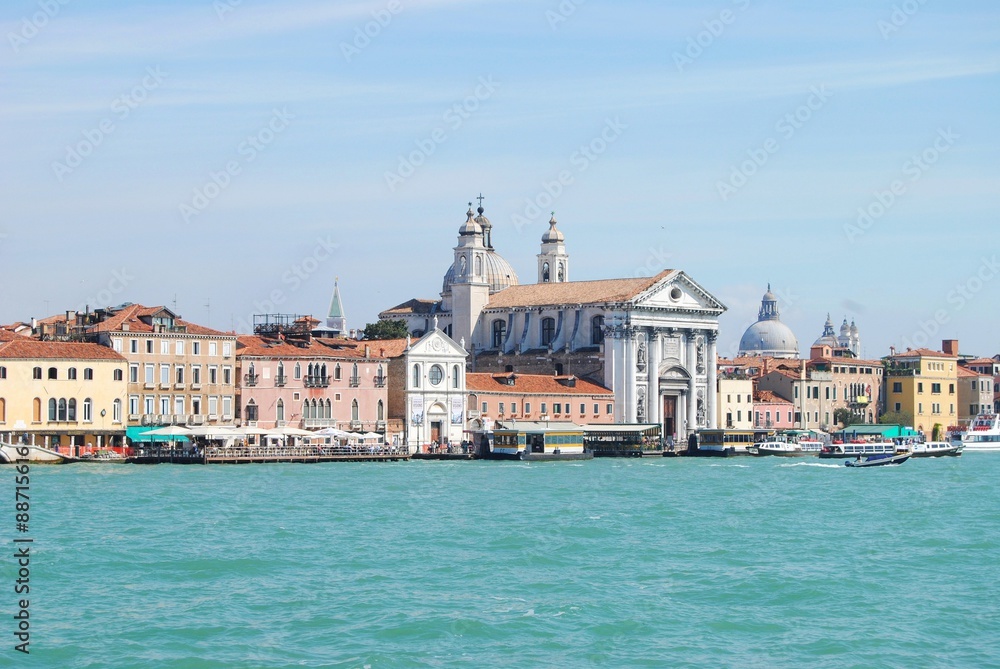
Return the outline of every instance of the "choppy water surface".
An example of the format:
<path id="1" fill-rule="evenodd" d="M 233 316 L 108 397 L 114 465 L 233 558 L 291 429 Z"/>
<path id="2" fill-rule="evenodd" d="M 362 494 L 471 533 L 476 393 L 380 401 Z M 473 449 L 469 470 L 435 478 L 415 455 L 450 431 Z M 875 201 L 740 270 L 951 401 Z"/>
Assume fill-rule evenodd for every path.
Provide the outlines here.
<path id="1" fill-rule="evenodd" d="M 1000 514 L 997 507 L 1000 454 L 967 454 L 959 459 L 913 460 L 899 467 L 853 470 L 829 461 L 768 458 L 601 460 L 578 463 L 440 463 L 208 466 L 79 465 L 32 468 L 32 655 L 13 653 L 13 620 L 0 624 L 0 666 L 89 667 L 806 667 L 986 667 L 1000 664 Z M 2 562 L 0 612 L 14 612 L 14 568 L 9 558 Z M 13 539 L 13 503 L 8 503 L 2 536 Z M 2 468 L 3 485 L 13 490 L 13 468 Z"/>

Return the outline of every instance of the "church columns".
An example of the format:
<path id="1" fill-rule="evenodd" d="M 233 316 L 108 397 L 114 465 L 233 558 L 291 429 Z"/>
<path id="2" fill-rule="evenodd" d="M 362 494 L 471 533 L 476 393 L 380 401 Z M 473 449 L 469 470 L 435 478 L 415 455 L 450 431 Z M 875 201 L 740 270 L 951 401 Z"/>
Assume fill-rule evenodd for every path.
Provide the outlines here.
<path id="1" fill-rule="evenodd" d="M 661 423 L 662 401 L 659 396 L 659 368 L 662 351 L 661 338 L 661 333 L 655 329 L 651 330 L 647 348 L 648 354 L 646 406 L 646 415 L 645 422 L 650 423 Z"/>
<path id="2" fill-rule="evenodd" d="M 697 392 L 696 387 L 697 365 L 697 354 L 696 331 L 690 329 L 686 334 L 687 351 L 686 352 L 686 365 L 689 376 L 689 381 L 687 393 L 687 435 L 692 434 L 697 428 Z"/>
<path id="3" fill-rule="evenodd" d="M 717 331 L 709 331 L 706 336 L 707 343 L 705 361 L 707 372 L 707 387 L 706 392 L 708 423 L 710 428 L 718 428 L 717 403 L 718 394 L 717 379 L 717 352 L 716 348 L 718 335 Z"/>
<path id="4" fill-rule="evenodd" d="M 636 423 L 636 389 L 637 385 L 636 372 L 636 332 L 629 326 L 625 326 L 624 337 L 625 356 L 624 363 L 626 372 L 625 385 L 625 413 L 623 417 L 623 423 Z"/>

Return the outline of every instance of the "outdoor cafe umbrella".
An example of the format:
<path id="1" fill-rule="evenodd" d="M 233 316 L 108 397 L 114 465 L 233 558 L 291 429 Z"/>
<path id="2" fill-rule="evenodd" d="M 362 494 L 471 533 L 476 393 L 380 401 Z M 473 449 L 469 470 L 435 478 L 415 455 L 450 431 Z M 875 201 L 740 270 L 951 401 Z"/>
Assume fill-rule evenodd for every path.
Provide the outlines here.
<path id="1" fill-rule="evenodd" d="M 141 436 L 154 436 L 169 437 L 165 439 L 159 441 L 169 441 L 172 449 L 179 437 L 187 437 L 192 434 L 192 430 L 179 426 L 168 426 L 144 432 Z"/>

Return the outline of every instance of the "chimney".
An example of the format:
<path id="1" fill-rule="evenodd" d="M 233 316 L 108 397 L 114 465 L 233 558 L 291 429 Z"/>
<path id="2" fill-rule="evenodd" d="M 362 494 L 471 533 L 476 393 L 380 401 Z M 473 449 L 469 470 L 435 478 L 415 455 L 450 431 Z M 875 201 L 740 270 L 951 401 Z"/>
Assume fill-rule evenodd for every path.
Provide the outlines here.
<path id="1" fill-rule="evenodd" d="M 959 341 L 956 339 L 950 339 L 948 340 L 942 340 L 942 352 L 948 355 L 954 356 L 958 357 L 959 347 Z"/>
<path id="2" fill-rule="evenodd" d="M 366 344 L 364 348 L 364 354 L 365 358 L 370 358 L 371 351 L 370 346 L 371 345 Z"/>

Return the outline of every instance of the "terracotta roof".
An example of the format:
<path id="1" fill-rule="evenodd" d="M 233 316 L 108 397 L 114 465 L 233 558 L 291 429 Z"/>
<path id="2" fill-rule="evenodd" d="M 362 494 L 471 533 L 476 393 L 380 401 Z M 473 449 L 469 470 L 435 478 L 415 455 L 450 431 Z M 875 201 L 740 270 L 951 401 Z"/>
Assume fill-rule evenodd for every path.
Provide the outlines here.
<path id="1" fill-rule="evenodd" d="M 988 374 L 974 371 L 963 366 L 959 366 L 957 369 L 957 377 L 971 378 L 985 377 L 992 378 L 992 374 Z"/>
<path id="2" fill-rule="evenodd" d="M 784 398 L 773 391 L 765 390 L 754 390 L 753 397 L 754 402 L 765 403 L 786 403 L 791 404 L 790 400 Z"/>
<path id="3" fill-rule="evenodd" d="M 676 270 L 665 270 L 653 277 L 628 278 L 520 285 L 507 288 L 494 294 L 487 305 L 486 309 L 548 305 L 611 303 L 623 302 L 633 298 Z"/>
<path id="4" fill-rule="evenodd" d="M 149 307 L 137 304 L 132 304 L 122 309 L 104 321 L 91 326 L 86 330 L 91 333 L 110 332 L 122 332 L 123 324 L 128 323 L 128 332 L 150 333 L 154 331 L 152 326 L 140 319 L 144 317 L 151 317 L 162 311 L 171 312 L 163 306 Z M 234 333 L 223 332 L 174 317 L 174 321 L 177 326 L 184 326 L 187 334 L 206 336 L 230 336 Z M 65 320 L 65 314 L 61 317 Z"/>
<path id="5" fill-rule="evenodd" d="M 975 358 L 977 359 L 965 360 L 961 361 L 962 364 L 967 365 L 973 364 L 986 365 L 986 364 L 991 365 L 996 364 L 997 360 L 993 358 Z"/>
<path id="6" fill-rule="evenodd" d="M 16 339 L 0 344 L 0 358 L 9 359 L 58 359 L 81 360 L 106 360 L 125 361 L 124 357 L 109 347 L 91 343 L 59 342 L 44 342 L 18 336 Z"/>
<path id="7" fill-rule="evenodd" d="M 340 348 L 330 346 L 318 339 L 312 339 L 308 346 L 302 347 L 283 341 L 270 340 L 253 335 L 240 335 L 237 339 L 237 357 L 243 357 L 247 356 L 277 358 L 312 358 L 345 359 L 355 360 L 364 358 L 364 347 L 356 348 L 352 347 Z M 372 355 L 371 359 L 380 359 L 377 348 L 372 347 L 371 351 Z"/>
<path id="8" fill-rule="evenodd" d="M 924 348 L 918 348 L 900 352 L 889 357 L 893 359 L 902 359 L 920 357 L 932 357 L 956 359 L 956 355 L 950 355 L 945 353 Z"/>
<path id="9" fill-rule="evenodd" d="M 572 377 L 546 375 L 516 374 L 466 373 L 466 389 L 471 392 L 483 392 L 521 394 L 547 394 L 554 395 L 561 394 L 584 395 L 613 395 L 612 390 L 600 385 L 576 377 L 574 387 L 561 384 L 558 379 L 568 379 Z M 514 385 L 508 385 L 507 379 L 514 377 Z"/>
<path id="10" fill-rule="evenodd" d="M 412 299 L 382 312 L 380 315 L 403 314 L 428 314 L 437 312 L 441 312 L 440 306 L 441 300 L 416 299 Z"/>

